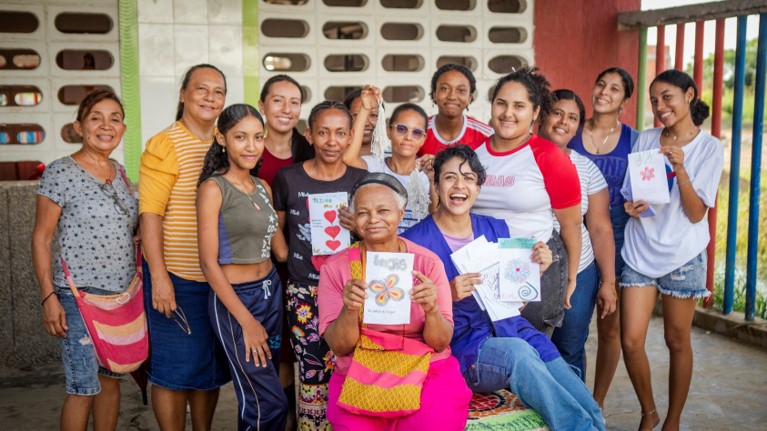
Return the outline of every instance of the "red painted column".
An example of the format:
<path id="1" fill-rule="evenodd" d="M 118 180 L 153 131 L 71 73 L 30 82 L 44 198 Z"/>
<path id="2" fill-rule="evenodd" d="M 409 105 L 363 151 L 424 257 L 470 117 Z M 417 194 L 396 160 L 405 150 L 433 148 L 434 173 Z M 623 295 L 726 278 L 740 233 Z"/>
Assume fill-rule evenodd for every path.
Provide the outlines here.
<path id="1" fill-rule="evenodd" d="M 657 42 L 656 47 L 655 66 L 655 74 L 656 76 L 665 70 L 666 70 L 665 57 L 665 26 L 660 24 L 657 28 Z M 657 117 L 654 117 L 654 123 L 655 127 L 660 127 L 661 124 Z M 638 95 L 638 97 L 644 97 L 644 95 Z"/>
<path id="2" fill-rule="evenodd" d="M 683 70 L 684 68 L 683 62 L 684 56 L 684 49 L 685 23 L 677 23 L 676 26 L 676 42 L 675 63 L 674 68 L 677 70 Z"/>
<path id="3" fill-rule="evenodd" d="M 636 11 L 641 9 L 641 0 L 547 0 L 535 2 L 533 11 L 534 29 L 533 37 L 534 63 L 549 80 L 553 89 L 568 88 L 576 92 L 586 103 L 586 111 L 591 114 L 590 93 L 598 73 L 607 68 L 616 66 L 627 70 L 636 82 L 638 70 L 639 31 L 618 31 L 617 13 L 627 11 Z M 636 118 L 636 105 L 632 99 L 624 110 L 620 120 L 634 126 Z M 633 97 L 646 97 L 647 88 L 637 88 Z"/>
<path id="4" fill-rule="evenodd" d="M 700 92 L 703 88 L 703 62 L 704 26 L 705 22 L 697 20 L 695 30 L 695 41 L 694 64 L 693 78 Z"/>
<path id="5" fill-rule="evenodd" d="M 721 138 L 722 103 L 723 91 L 724 38 L 725 34 L 725 19 L 720 19 L 716 21 L 715 40 L 715 48 L 713 82 L 712 108 L 711 135 Z M 712 307 L 714 299 L 713 293 L 714 285 L 715 251 L 717 224 L 717 215 L 718 197 L 714 208 L 709 209 L 708 217 L 710 240 L 707 250 L 707 254 L 708 262 L 706 287 L 708 291 L 712 293 L 704 302 L 705 307 Z"/>

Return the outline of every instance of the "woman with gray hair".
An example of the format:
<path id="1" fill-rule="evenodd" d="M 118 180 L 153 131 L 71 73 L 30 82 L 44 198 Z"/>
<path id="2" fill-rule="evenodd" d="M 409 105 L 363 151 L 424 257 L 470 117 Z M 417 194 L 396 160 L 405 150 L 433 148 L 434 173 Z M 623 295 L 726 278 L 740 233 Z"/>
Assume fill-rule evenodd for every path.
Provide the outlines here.
<path id="1" fill-rule="evenodd" d="M 453 332 L 451 295 L 443 264 L 437 256 L 427 249 L 397 236 L 397 228 L 404 214 L 407 192 L 397 179 L 385 173 L 371 173 L 362 178 L 352 190 L 351 207 L 357 232 L 365 239 L 327 260 L 321 271 L 318 293 L 318 301 L 320 316 L 319 329 L 336 356 L 336 369 L 330 381 L 327 418 L 336 430 L 418 429 L 426 427 L 447 430 L 464 430 L 471 394 L 460 373 L 457 360 L 451 356 L 450 343 Z M 410 295 L 409 324 L 367 324 L 363 322 L 365 299 L 374 283 L 366 284 L 364 274 L 367 268 L 366 257 L 370 251 L 413 255 L 413 286 Z M 359 365 L 365 366 L 363 357 L 369 355 L 371 342 L 377 345 L 379 364 L 388 371 L 384 357 L 398 361 L 396 374 L 406 376 L 400 379 L 388 372 L 386 385 L 374 379 L 377 374 L 369 369 L 360 373 Z M 386 402 L 396 398 L 395 393 L 405 399 L 415 397 L 415 407 L 409 409 L 398 406 L 385 406 Z M 379 394 L 375 410 L 366 406 L 362 399 L 372 393 Z M 423 367 L 415 371 L 402 364 L 410 359 L 421 360 Z M 417 391 L 409 392 L 407 386 L 418 387 Z M 356 399 L 351 392 L 356 388 L 359 395 Z"/>

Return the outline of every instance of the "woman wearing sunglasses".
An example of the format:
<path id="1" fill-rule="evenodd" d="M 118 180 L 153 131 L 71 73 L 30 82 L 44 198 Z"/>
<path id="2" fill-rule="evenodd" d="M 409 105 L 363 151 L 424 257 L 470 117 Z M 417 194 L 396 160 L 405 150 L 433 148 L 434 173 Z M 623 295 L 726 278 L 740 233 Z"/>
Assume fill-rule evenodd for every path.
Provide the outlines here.
<path id="1" fill-rule="evenodd" d="M 112 91 L 100 90 L 89 94 L 81 103 L 73 126 L 76 133 L 82 137 L 83 146 L 72 155 L 54 161 L 45 170 L 38 189 L 35 226 L 32 237 L 33 262 L 40 289 L 45 331 L 60 338 L 66 378 L 67 396 L 61 411 L 61 429 L 86 430 L 92 412 L 94 430 L 116 429 L 120 402 L 120 376 L 99 366 L 93 343 L 87 342 L 88 334 L 74 297 L 67 284 L 61 260 L 57 259 L 52 272 L 51 265 L 51 245 L 55 231 L 59 230 L 60 255 L 66 262 L 75 283 L 90 294 L 110 295 L 124 291 L 135 276 L 135 246 L 132 238 L 138 223 L 138 202 L 131 191 L 122 166 L 108 157 L 119 144 L 126 129 L 122 104 Z"/>
<path id="2" fill-rule="evenodd" d="M 426 200 L 415 198 L 418 189 L 422 194 L 430 193 L 430 184 L 429 177 L 418 169 L 417 153 L 425 141 L 428 117 L 422 108 L 412 103 L 404 103 L 395 108 L 388 124 L 387 135 L 391 142 L 391 156 L 379 158 L 372 154 L 360 155 L 363 142 L 365 128 L 371 113 L 378 114 L 381 91 L 376 87 L 369 85 L 362 90 L 360 97 L 362 103 L 358 113 L 354 120 L 352 143 L 344 155 L 344 162 L 349 165 L 375 172 L 382 172 L 393 176 L 402 184 L 411 196 L 399 227 L 399 233 L 401 233 L 427 215 L 428 205 L 421 204 Z M 417 184 L 410 183 L 417 180 Z"/>

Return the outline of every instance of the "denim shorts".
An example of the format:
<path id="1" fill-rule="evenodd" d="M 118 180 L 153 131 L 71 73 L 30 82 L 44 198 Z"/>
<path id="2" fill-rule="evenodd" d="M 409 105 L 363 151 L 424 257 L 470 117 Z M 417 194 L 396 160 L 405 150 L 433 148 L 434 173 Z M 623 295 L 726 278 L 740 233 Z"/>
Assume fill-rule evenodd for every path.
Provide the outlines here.
<path id="1" fill-rule="evenodd" d="M 57 287 L 57 295 L 65 312 L 67 326 L 66 337 L 60 340 L 62 362 L 64 366 L 66 382 L 66 390 L 68 394 L 86 396 L 97 395 L 101 390 L 99 375 L 114 378 L 120 378 L 124 374 L 117 374 L 99 366 L 94 347 L 87 330 L 71 290 L 67 287 Z M 113 294 L 115 293 L 93 288 L 80 288 L 94 294 Z"/>
<path id="2" fill-rule="evenodd" d="M 641 274 L 628 265 L 624 267 L 621 284 L 622 287 L 655 286 L 661 294 L 672 296 L 678 298 L 695 298 L 697 299 L 709 297 L 710 293 L 706 288 L 707 262 L 707 256 L 705 250 L 694 258 L 680 267 L 661 277 L 654 278 Z"/>

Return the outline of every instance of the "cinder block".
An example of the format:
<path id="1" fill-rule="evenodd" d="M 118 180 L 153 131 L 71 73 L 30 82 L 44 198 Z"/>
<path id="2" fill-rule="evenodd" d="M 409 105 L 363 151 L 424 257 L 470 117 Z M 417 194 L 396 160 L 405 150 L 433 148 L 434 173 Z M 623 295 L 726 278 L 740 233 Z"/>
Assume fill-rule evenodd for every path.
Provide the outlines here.
<path id="1" fill-rule="evenodd" d="M 8 296 L 11 301 L 11 310 L 13 333 L 12 353 L 9 359 L 9 366 L 19 366 L 50 362 L 59 359 L 59 352 L 57 340 L 45 332 L 41 324 L 41 309 L 39 301 L 39 291 L 32 264 L 31 235 L 34 226 L 36 190 L 38 182 L 15 182 L 7 190 L 7 200 L 9 211 L 8 221 L 9 225 L 10 261 L 11 272 Z"/>
<path id="2" fill-rule="evenodd" d="M 8 186 L 12 183 L 2 182 L 0 185 L 0 345 L 8 347 L 0 350 L 0 364 L 6 364 L 12 352 L 11 348 L 13 341 L 12 302 L 10 293 L 11 279 L 10 248 L 10 240 L 11 230 L 9 224 L 9 218 L 10 206 L 8 200 Z"/>

